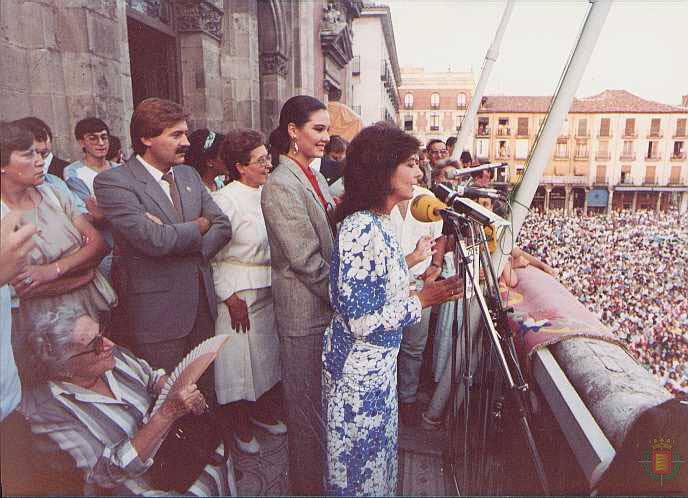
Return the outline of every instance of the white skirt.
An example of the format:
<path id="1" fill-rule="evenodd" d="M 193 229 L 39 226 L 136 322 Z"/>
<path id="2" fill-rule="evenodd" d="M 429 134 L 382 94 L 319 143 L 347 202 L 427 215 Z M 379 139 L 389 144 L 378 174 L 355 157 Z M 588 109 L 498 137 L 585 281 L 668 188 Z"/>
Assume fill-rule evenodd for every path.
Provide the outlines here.
<path id="1" fill-rule="evenodd" d="M 215 326 L 216 335 L 225 334 L 231 336 L 215 360 L 215 387 L 218 403 L 224 404 L 240 400 L 256 401 L 259 397 L 281 380 L 280 346 L 275 323 L 271 287 L 259 289 L 239 291 L 237 295 L 247 303 L 250 325 L 250 330 L 245 333 L 233 329 L 227 305 L 223 302 L 218 303 L 218 314 Z"/>

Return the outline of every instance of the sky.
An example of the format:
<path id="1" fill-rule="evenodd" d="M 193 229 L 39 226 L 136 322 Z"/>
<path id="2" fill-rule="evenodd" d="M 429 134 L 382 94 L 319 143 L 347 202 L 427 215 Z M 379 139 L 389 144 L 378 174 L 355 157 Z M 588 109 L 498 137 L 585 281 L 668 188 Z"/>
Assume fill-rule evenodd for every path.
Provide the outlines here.
<path id="1" fill-rule="evenodd" d="M 624 89 L 644 98 L 674 105 L 681 103 L 681 96 L 688 94 L 688 0 L 660 1 L 618 0 L 613 3 L 576 95 L 580 97 L 594 95 L 606 89 Z M 446 71 L 450 66 L 453 71 L 472 70 L 477 84 L 487 50 L 492 42 L 504 9 L 505 1 L 448 0 L 377 0 L 390 6 L 399 62 L 400 66 L 419 66 L 428 71 Z M 499 56 L 493 68 L 487 88 L 486 95 L 552 95 L 580 31 L 590 4 L 584 0 L 516 0 L 502 43 Z"/>

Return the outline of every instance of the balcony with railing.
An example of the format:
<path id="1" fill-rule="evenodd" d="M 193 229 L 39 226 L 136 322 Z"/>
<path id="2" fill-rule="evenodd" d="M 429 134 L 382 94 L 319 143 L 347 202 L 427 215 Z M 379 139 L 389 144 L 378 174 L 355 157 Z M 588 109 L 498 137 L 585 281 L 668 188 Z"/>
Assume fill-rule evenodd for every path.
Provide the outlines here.
<path id="1" fill-rule="evenodd" d="M 478 137 L 489 137 L 490 135 L 490 127 L 488 126 L 479 126 L 475 134 L 477 138 Z"/>
<path id="2" fill-rule="evenodd" d="M 594 184 L 601 185 L 606 185 L 608 182 L 606 176 L 596 176 L 594 180 Z"/>
<path id="3" fill-rule="evenodd" d="M 352 106 L 352 110 L 359 116 L 361 116 L 361 106 L 359 105 L 354 105 L 356 106 Z"/>
<path id="4" fill-rule="evenodd" d="M 628 130 L 624 130 L 622 137 L 625 139 L 636 139 L 638 136 L 635 130 L 630 130 L 626 129 Z"/>
<path id="5" fill-rule="evenodd" d="M 643 185 L 657 185 L 656 178 L 654 175 L 646 175 L 643 180 Z"/>
<path id="6" fill-rule="evenodd" d="M 554 157 L 555 160 L 568 160 L 569 156 L 568 151 L 561 151 L 555 150 Z"/>
<path id="7" fill-rule="evenodd" d="M 499 126 L 497 129 L 497 136 L 510 136 L 511 134 L 511 130 L 509 127 L 503 126 Z"/>
<path id="8" fill-rule="evenodd" d="M 663 137 L 663 135 L 660 131 L 656 130 L 655 130 L 648 132 L 647 137 L 649 139 L 659 139 Z"/>
<path id="9" fill-rule="evenodd" d="M 585 131 L 577 130 L 575 137 L 578 139 L 582 139 L 584 140 L 590 138 L 590 134 L 587 130 Z"/>
<path id="10" fill-rule="evenodd" d="M 678 153 L 672 153 L 671 158 L 672 161 L 676 161 L 685 160 L 687 156 L 686 157 L 686 152 L 680 152 Z"/>
<path id="11" fill-rule="evenodd" d="M 576 152 L 574 156 L 574 160 L 577 161 L 587 161 L 589 158 L 589 153 L 586 151 L 582 152 Z"/>
<path id="12" fill-rule="evenodd" d="M 611 132 L 608 130 L 604 130 L 606 131 L 600 131 L 597 136 L 600 139 L 608 139 L 612 137 Z"/>
<path id="13" fill-rule="evenodd" d="M 674 135 L 673 134 L 673 138 L 687 138 L 686 130 L 684 129 L 677 129 Z"/>
<path id="14" fill-rule="evenodd" d="M 645 161 L 647 161 L 652 162 L 661 160 L 661 155 L 657 153 L 649 155 L 647 155 L 645 157 Z"/>
<path id="15" fill-rule="evenodd" d="M 598 151 L 595 156 L 596 160 L 598 160 L 607 161 L 611 159 L 611 155 L 609 151 Z"/>
<path id="16" fill-rule="evenodd" d="M 669 185 L 672 186 L 677 186 L 682 184 L 680 177 L 681 176 L 671 176 L 669 180 Z"/>
<path id="17" fill-rule="evenodd" d="M 560 176 L 557 175 L 553 176 L 542 176 L 540 183 L 548 185 L 554 184 L 558 185 L 562 184 L 567 185 L 587 185 L 588 181 L 587 177 L 583 176 L 564 175 Z"/>
<path id="18" fill-rule="evenodd" d="M 634 153 L 626 152 L 622 152 L 620 158 L 620 160 L 629 161 L 634 161 L 636 158 L 636 154 Z"/>

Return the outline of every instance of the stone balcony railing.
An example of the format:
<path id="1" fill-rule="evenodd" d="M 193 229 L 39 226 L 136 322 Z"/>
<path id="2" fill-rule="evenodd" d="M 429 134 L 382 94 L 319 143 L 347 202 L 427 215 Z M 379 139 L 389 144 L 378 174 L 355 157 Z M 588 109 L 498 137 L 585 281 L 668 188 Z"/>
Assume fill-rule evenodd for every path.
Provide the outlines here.
<path id="1" fill-rule="evenodd" d="M 567 176 L 542 176 L 540 183 L 543 184 L 553 184 L 576 185 L 588 185 L 589 182 L 587 177 L 583 176 L 575 176 L 569 175 Z"/>
<path id="2" fill-rule="evenodd" d="M 629 154 L 627 153 L 622 153 L 620 157 L 620 160 L 627 161 L 634 161 L 636 158 L 636 154 L 634 153 Z"/>
<path id="3" fill-rule="evenodd" d="M 676 154 L 677 153 L 672 154 L 671 159 L 672 160 L 676 161 L 677 160 L 685 160 L 686 158 L 686 153 L 684 152 L 683 152 Z"/>
<path id="4" fill-rule="evenodd" d="M 597 152 L 595 156 L 596 160 L 610 160 L 611 156 L 610 152 Z"/>

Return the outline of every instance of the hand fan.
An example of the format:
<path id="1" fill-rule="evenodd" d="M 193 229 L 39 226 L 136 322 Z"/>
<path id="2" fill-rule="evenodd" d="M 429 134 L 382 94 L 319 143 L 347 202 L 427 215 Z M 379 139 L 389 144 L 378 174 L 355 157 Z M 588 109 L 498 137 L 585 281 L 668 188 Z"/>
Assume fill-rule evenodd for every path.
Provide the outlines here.
<path id="1" fill-rule="evenodd" d="M 180 362 L 168 378 L 157 399 L 154 407 L 151 413 L 151 416 L 156 413 L 174 389 L 186 385 L 195 383 L 215 359 L 219 351 L 224 345 L 230 336 L 224 334 L 207 339 L 204 341 L 187 354 L 185 358 Z"/>

